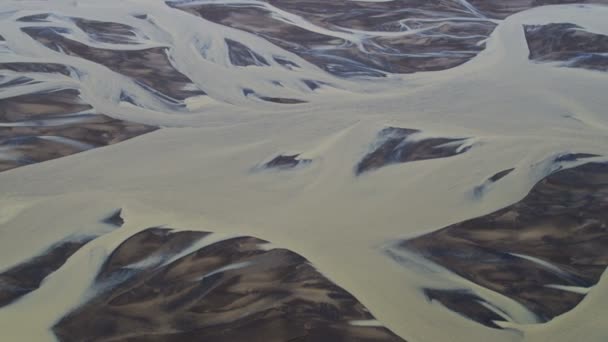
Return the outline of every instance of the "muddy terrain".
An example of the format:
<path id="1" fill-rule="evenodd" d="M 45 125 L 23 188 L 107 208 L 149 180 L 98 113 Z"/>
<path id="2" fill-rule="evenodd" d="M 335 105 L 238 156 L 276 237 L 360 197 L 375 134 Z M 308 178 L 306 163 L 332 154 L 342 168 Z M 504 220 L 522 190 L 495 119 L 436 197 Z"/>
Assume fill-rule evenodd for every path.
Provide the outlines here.
<path id="1" fill-rule="evenodd" d="M 493 213 L 449 226 L 435 232 L 402 242 L 399 247 L 416 253 L 475 283 L 509 297 L 525 306 L 542 321 L 547 321 L 572 309 L 584 298 L 584 293 L 597 283 L 608 264 L 608 254 L 605 247 L 608 243 L 608 163 L 591 163 L 559 171 L 540 181 L 525 198 L 514 204 Z M 449 308 L 479 321 L 470 311 L 478 300 L 468 299 L 465 294 L 437 292 L 429 290 L 433 298 L 442 302 Z M 487 323 L 496 313 L 486 309 L 487 316 L 482 321 Z"/>

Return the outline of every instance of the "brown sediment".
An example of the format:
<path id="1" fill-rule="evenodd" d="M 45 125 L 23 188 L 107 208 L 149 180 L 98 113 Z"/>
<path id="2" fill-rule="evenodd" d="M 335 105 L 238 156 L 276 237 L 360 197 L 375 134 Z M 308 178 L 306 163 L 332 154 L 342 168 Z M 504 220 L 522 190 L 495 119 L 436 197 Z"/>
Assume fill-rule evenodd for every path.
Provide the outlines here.
<path id="1" fill-rule="evenodd" d="M 265 58 L 253 51 L 245 45 L 233 40 L 229 39 L 225 39 L 229 52 L 229 57 L 232 64 L 236 66 L 250 66 L 254 65 L 259 66 L 269 66 L 269 65 Z"/>
<path id="2" fill-rule="evenodd" d="M 145 88 L 153 90 L 161 94 L 164 100 L 181 101 L 194 96 L 205 95 L 201 89 L 189 90 L 185 88 L 196 88 L 192 81 L 173 66 L 168 57 L 169 49 L 162 47 L 134 50 L 111 50 L 92 47 L 67 38 L 60 34 L 63 29 L 50 27 L 28 27 L 21 29 L 26 33 L 47 47 L 56 51 L 60 51 L 68 55 L 80 57 L 105 66 L 114 71 L 129 77 Z"/>
<path id="3" fill-rule="evenodd" d="M 43 280 L 49 275 L 61 267 L 67 260 L 71 256 L 79 250 L 84 245 L 93 239 L 93 236 L 76 241 L 67 241 L 58 243 L 50 248 L 44 253 L 29 260 L 0 273 L 0 307 L 10 304 L 21 297 L 39 288 Z"/>
<path id="4" fill-rule="evenodd" d="M 483 196 L 486 190 L 491 184 L 496 182 L 500 180 L 505 177 L 513 171 L 515 170 L 514 168 L 510 168 L 496 173 L 493 175 L 489 177 L 481 184 L 473 188 L 473 196 L 479 199 Z"/>
<path id="5" fill-rule="evenodd" d="M 312 80 L 302 80 L 302 81 L 309 89 L 313 91 L 321 87 L 323 84 L 324 83 Z"/>
<path id="6" fill-rule="evenodd" d="M 306 101 L 297 99 L 287 98 L 272 97 L 266 96 L 259 96 L 260 99 L 267 102 L 271 102 L 281 104 L 300 104 L 308 102 Z"/>
<path id="7" fill-rule="evenodd" d="M 294 155 L 280 155 L 276 157 L 270 161 L 264 164 L 264 168 L 285 169 L 290 169 L 295 167 L 299 165 L 303 165 L 311 163 L 313 161 L 310 159 L 298 159 L 299 153 Z"/>
<path id="8" fill-rule="evenodd" d="M 48 19 L 50 15 L 49 13 L 42 13 L 44 14 L 40 14 L 25 16 L 20 18 L 16 21 L 25 22 L 48 22 L 47 18 Z"/>
<path id="9" fill-rule="evenodd" d="M 65 75 L 70 77 L 70 69 L 65 65 L 54 63 L 17 62 L 16 62 L 12 63 L 0 63 L 0 70 L 8 70 L 17 72 L 28 73 L 30 72 L 35 73 L 57 73 Z"/>
<path id="10" fill-rule="evenodd" d="M 0 164 L 0 171 L 62 157 L 91 149 L 116 143 L 156 130 L 156 127 L 114 119 L 103 115 L 95 115 L 91 122 L 42 127 L 32 126 L 0 127 L 0 146 L 11 149 L 7 153 L 13 155 L 14 161 L 3 160 L 6 164 Z M 70 140 L 55 140 L 51 138 L 65 138 Z"/>
<path id="11" fill-rule="evenodd" d="M 268 242 L 251 237 L 234 238 L 210 244 L 183 256 L 176 256 L 179 252 L 192 247 L 187 242 L 197 241 L 207 233 L 186 231 L 174 232 L 166 229 L 152 228 L 139 233 L 128 239 L 115 250 L 98 275 L 98 286 L 106 287 L 89 301 L 64 317 L 52 328 L 60 341 L 113 341 L 117 340 L 140 341 L 258 341 L 262 342 L 289 341 L 403 341 L 385 328 L 352 326 L 349 321 L 373 319 L 372 315 L 351 295 L 324 277 L 302 257 L 285 249 L 262 250 L 259 246 Z M 170 256 L 160 263 L 144 261 L 159 256 Z"/>
<path id="12" fill-rule="evenodd" d="M 108 43 L 131 44 L 137 44 L 138 42 L 134 40 L 137 36 L 133 27 L 123 24 L 112 22 L 107 22 L 92 20 L 81 18 L 71 18 L 74 23 L 94 40 L 101 42 Z"/>
<path id="13" fill-rule="evenodd" d="M 115 249 L 108 258 L 97 275 L 97 281 L 108 280 L 129 266 L 150 258 L 156 257 L 160 260 L 169 258 L 189 247 L 210 233 L 204 232 L 174 232 L 168 228 L 149 228 L 132 236 Z"/>
<path id="14" fill-rule="evenodd" d="M 263 101 L 276 103 L 281 104 L 297 104 L 306 103 L 306 101 L 298 99 L 289 98 L 285 98 L 265 96 L 259 94 L 254 91 L 254 90 L 246 88 L 247 89 L 243 89 L 243 95 L 246 96 L 250 96 L 254 97 Z"/>
<path id="15" fill-rule="evenodd" d="M 464 12 L 464 7 L 457 1 L 423 0 L 409 0 L 394 2 L 358 2 L 354 3 L 339 1 L 329 3 L 318 0 L 268 0 L 267 2 L 279 8 L 298 15 L 317 25 L 325 28 L 340 27 L 369 31 L 398 31 L 402 28 L 397 22 L 403 19 L 410 19 L 414 18 L 423 19 L 449 17 L 473 18 L 473 14 Z"/>
<path id="16" fill-rule="evenodd" d="M 299 16 L 319 27 L 336 32 L 347 29 L 372 32 L 363 42 L 364 49 L 342 39 L 304 29 L 276 19 L 270 11 L 258 5 L 193 4 L 186 2 L 166 2 L 171 6 L 220 24 L 256 34 L 333 74 L 344 77 L 359 76 L 381 77 L 388 73 L 407 73 L 443 70 L 460 65 L 471 59 L 484 49 L 484 40 L 488 38 L 496 26 L 494 19 L 503 19 L 512 14 L 542 5 L 580 3 L 607 4 L 608 0 L 525 0 L 507 1 L 493 0 L 487 1 L 471 0 L 466 7 L 461 1 L 431 1 L 413 0 L 378 2 L 355 2 L 307 0 L 294 0 L 288 1 L 268 0 L 266 2 L 280 9 Z M 409 30 L 421 30 L 408 35 L 394 36 L 373 35 L 373 32 L 398 32 Z M 587 59 L 586 64 L 604 64 L 602 57 L 595 55 Z"/>
<path id="17" fill-rule="evenodd" d="M 450 290 L 432 289 L 428 288 L 423 290 L 425 295 L 429 301 L 436 301 L 440 303 L 450 310 L 457 312 L 466 317 L 484 325 L 494 328 L 501 328 L 494 322 L 499 321 L 505 321 L 504 317 L 499 315 L 482 304 L 490 305 L 478 296 L 467 290 Z"/>
<path id="18" fill-rule="evenodd" d="M 122 209 L 118 209 L 111 215 L 102 220 L 102 222 L 111 225 L 118 227 L 120 227 L 124 224 L 124 220 L 122 217 Z"/>
<path id="19" fill-rule="evenodd" d="M 287 59 L 280 57 L 274 56 L 276 57 L 273 57 L 274 60 L 281 65 L 286 68 L 292 70 L 295 68 L 300 68 L 300 66 L 296 63 Z"/>
<path id="20" fill-rule="evenodd" d="M 480 12 L 489 17 L 497 19 L 503 19 L 511 15 L 534 7 L 550 5 L 571 4 L 608 4 L 608 1 L 604 0 L 514 0 L 510 1 L 496 0 L 468 0 L 468 2 L 480 11 Z"/>
<path id="21" fill-rule="evenodd" d="M 601 156 L 596 154 L 582 153 L 568 153 L 560 155 L 553 160 L 556 162 L 563 162 L 576 161 L 581 159 L 594 158 L 592 157 L 597 157 Z"/>
<path id="22" fill-rule="evenodd" d="M 156 130 L 156 127 L 116 119 L 100 114 L 80 114 L 84 111 L 89 111 L 93 108 L 81 100 L 78 91 L 73 89 L 60 89 L 60 90 L 29 94 L 0 100 L 0 122 L 8 124 L 0 128 L 0 147 L 3 151 L 0 155 L 0 171 L 58 158 L 90 149 L 117 143 Z"/>
<path id="23" fill-rule="evenodd" d="M 488 178 L 489 181 L 492 182 L 496 182 L 509 174 L 516 169 L 512 168 L 511 168 L 499 172 Z"/>
<path id="24" fill-rule="evenodd" d="M 608 71 L 608 36 L 589 32 L 577 25 L 566 23 L 552 23 L 545 25 L 525 25 L 524 29 L 529 51 L 529 59 L 541 62 L 563 62 L 561 66 L 580 68 L 603 71 Z"/>
<path id="25" fill-rule="evenodd" d="M 41 285 L 44 279 L 64 265 L 68 259 L 85 245 L 100 236 L 100 234 L 95 234 L 78 237 L 72 237 L 56 243 L 51 246 L 42 253 L 28 260 L 14 266 L 0 273 L 0 308 L 10 304 L 27 294 L 38 289 Z M 120 216 L 120 209 L 103 222 L 114 226 L 118 229 L 124 222 Z"/>
<path id="26" fill-rule="evenodd" d="M 4 163 L 0 167 L 0 171 L 5 171 L 14 168 L 54 159 L 80 152 L 89 148 L 83 148 L 67 144 L 54 141 L 50 141 L 43 138 L 28 136 L 22 137 L 4 139 L 0 141 L 0 146 L 9 148 L 10 157 L 6 158 L 2 158 Z"/>
<path id="27" fill-rule="evenodd" d="M 410 250 L 480 285 L 509 297 L 522 304 L 536 314 L 540 321 L 547 321 L 572 309 L 581 301 L 584 295 L 547 286 L 554 285 L 589 287 L 595 285 L 608 265 L 608 172 L 608 163 L 588 163 L 581 166 L 556 172 L 535 185 L 528 195 L 519 202 L 490 214 L 452 225 L 435 232 L 400 243 L 398 247 Z M 458 311 L 468 310 L 465 303 Z"/>
<path id="28" fill-rule="evenodd" d="M 26 120 L 33 120 L 80 112 L 92 109 L 90 105 L 83 102 L 79 97 L 80 91 L 73 89 L 60 89 L 50 91 L 34 93 L 8 98 L 0 99 L 0 120 L 3 122 L 14 122 Z"/>
<path id="29" fill-rule="evenodd" d="M 51 126 L 26 126 L 4 127 L 0 128 L 0 138 L 6 139 L 11 138 L 37 136 L 51 136 L 62 137 L 78 141 L 93 147 L 98 147 L 117 143 L 142 134 L 149 133 L 157 128 L 145 125 L 111 118 L 107 116 L 98 114 L 82 116 L 82 122 L 70 124 Z"/>
<path id="30" fill-rule="evenodd" d="M 460 65 L 473 57 L 484 48 L 481 42 L 493 31 L 495 24 L 490 21 L 479 20 L 471 14 L 466 14 L 463 7 L 456 2 L 417 1 L 355 3 L 310 1 L 269 1 L 273 5 L 301 16 L 317 25 L 330 30 L 340 31 L 340 27 L 377 31 L 399 31 L 403 29 L 400 20 L 413 19 L 407 24 L 413 29 L 429 27 L 427 31 L 416 34 L 398 37 L 371 37 L 364 42 L 365 52 L 355 45 L 335 37 L 314 32 L 274 19 L 268 11 L 257 6 L 193 5 L 185 3 L 168 3 L 175 7 L 217 23 L 243 30 L 258 35 L 324 69 L 329 72 L 339 76 L 384 76 L 385 72 L 400 73 L 440 70 Z M 446 19 L 432 28 L 424 19 Z M 460 17 L 459 21 L 450 20 L 449 17 Z M 461 20 L 470 16 L 470 21 Z"/>
<path id="31" fill-rule="evenodd" d="M 406 140 L 413 135 L 421 132 L 418 130 L 405 128 L 387 127 L 379 132 L 373 151 L 366 155 L 358 164 L 354 170 L 357 175 L 392 164 L 411 162 L 415 161 L 449 157 L 466 152 L 469 148 L 463 147 L 466 138 L 429 138 L 410 142 Z"/>
<path id="32" fill-rule="evenodd" d="M 0 89 L 2 88 L 6 88 L 18 86 L 23 85 L 30 85 L 40 83 L 39 81 L 36 81 L 31 78 L 23 76 L 18 76 L 13 78 L 2 76 L 0 76 Z"/>

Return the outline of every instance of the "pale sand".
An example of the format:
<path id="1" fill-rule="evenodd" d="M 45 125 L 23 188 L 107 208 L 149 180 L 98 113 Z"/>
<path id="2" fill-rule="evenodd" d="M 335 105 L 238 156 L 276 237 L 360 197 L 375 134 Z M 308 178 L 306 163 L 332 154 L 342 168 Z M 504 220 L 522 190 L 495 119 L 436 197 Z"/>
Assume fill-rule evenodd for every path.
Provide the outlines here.
<path id="1" fill-rule="evenodd" d="M 0 332 L 14 341 L 53 341 L 52 325 L 92 295 L 88 290 L 108 254 L 127 238 L 143 228 L 163 224 L 219 233 L 217 239 L 235 234 L 255 236 L 291 250 L 309 259 L 322 273 L 356 297 L 383 324 L 407 341 L 571 341 L 584 335 L 586 341 L 605 341 L 604 315 L 608 299 L 608 282 L 605 276 L 573 310 L 545 324 L 535 325 L 528 310 L 495 293 L 483 293 L 523 323 L 511 322 L 512 330 L 495 330 L 465 319 L 439 305 L 429 304 L 421 289 L 448 280 L 453 287 L 476 285 L 417 259 L 404 268 L 381 252 L 386 243 L 432 231 L 463 220 L 487 214 L 520 200 L 539 179 L 550 173 L 554 158 L 565 151 L 606 155 L 606 73 L 529 62 L 523 26 L 568 21 L 598 33 L 608 34 L 607 11 L 604 7 L 544 7 L 516 14 L 501 22 L 488 40 L 486 49 L 467 63 L 447 71 L 409 75 L 391 74 L 384 79 L 347 80 L 333 77 L 300 57 L 251 34 L 217 25 L 179 10 L 170 10 L 159 1 L 83 2 L 57 1 L 54 9 L 66 16 L 118 22 L 138 28 L 150 40 L 137 45 L 139 49 L 157 44 L 170 46 L 173 65 L 212 98 L 185 99 L 186 107 L 171 107 L 126 77 L 97 64 L 47 49 L 20 30 L 18 17 L 37 13 L 43 4 L 35 2 L 10 2 L 0 18 L 0 28 L 10 53 L 0 55 L 0 62 L 39 62 L 67 64 L 87 72 L 81 78 L 68 78 L 63 75 L 31 75 L 43 83 L 9 89 L 10 94 L 73 84 L 81 91 L 83 99 L 98 111 L 120 118 L 168 128 L 110 147 L 1 173 L 0 268 L 4 269 L 29 258 L 77 230 L 91 229 L 91 218 L 104 219 L 112 208 L 122 207 L 125 226 L 82 247 L 37 290 L 0 311 Z M 471 138 L 474 147 L 458 156 L 390 165 L 356 178 L 353 169 L 370 148 L 378 132 L 388 126 L 422 130 L 423 137 Z M 277 62 L 268 67 L 234 67 L 230 61 L 226 38 L 241 42 L 270 62 L 276 54 L 301 67 L 289 69 Z M 278 155 L 298 155 L 312 164 L 284 172 L 251 172 L 251 168 Z M 243 96 L 243 87 L 279 98 L 298 98 L 309 102 L 295 105 L 272 104 Z M 516 169 L 486 191 L 481 201 L 472 197 L 473 189 L 492 175 L 511 168 Z M 312 92 L 301 80 L 306 79 L 332 85 Z M 135 98 L 136 107 L 119 101 L 125 91 Z M 69 25 L 56 18 L 52 25 Z M 90 43 L 107 49 L 107 43 Z M 139 19 L 142 13 L 155 20 Z"/>

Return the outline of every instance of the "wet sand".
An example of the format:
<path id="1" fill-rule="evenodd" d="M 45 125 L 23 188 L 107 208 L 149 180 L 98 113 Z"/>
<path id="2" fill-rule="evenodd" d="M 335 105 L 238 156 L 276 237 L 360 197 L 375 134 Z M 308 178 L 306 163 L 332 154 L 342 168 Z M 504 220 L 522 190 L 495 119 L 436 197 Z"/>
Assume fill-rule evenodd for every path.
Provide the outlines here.
<path id="1" fill-rule="evenodd" d="M 503 19 L 518 12 L 520 12 L 530 8 L 547 5 L 574 4 L 607 4 L 606 0 L 518 0 L 506 2 L 499 0 L 469 0 L 468 2 L 483 13 L 492 18 Z"/>
<path id="2" fill-rule="evenodd" d="M 261 66 L 269 66 L 269 65 L 265 58 L 258 54 L 253 51 L 243 44 L 233 40 L 227 39 L 226 43 L 229 50 L 229 55 L 231 63 L 236 66 L 250 66 L 254 65 Z"/>
<path id="3" fill-rule="evenodd" d="M 284 98 L 268 96 L 261 95 L 255 92 L 253 89 L 246 88 L 242 90 L 244 96 L 258 99 L 262 101 L 280 104 L 297 104 L 306 103 L 306 101 L 297 99 L 288 98 Z"/>
<path id="4" fill-rule="evenodd" d="M 590 32 L 579 26 L 567 23 L 554 23 L 546 25 L 528 25 L 524 27 L 526 38 L 530 52 L 529 59 L 540 62 L 562 62 L 561 66 L 576 68 L 582 68 L 601 71 L 608 71 L 608 36 Z"/>
<path id="5" fill-rule="evenodd" d="M 0 308 L 9 305 L 24 296 L 38 289 L 46 278 L 64 265 L 67 260 L 84 246 L 109 231 L 90 235 L 74 236 L 70 236 L 61 241 L 59 241 L 50 246 L 39 255 L 0 272 Z M 112 229 L 120 228 L 124 222 L 120 216 L 120 210 L 108 217 L 103 223 L 113 226 Z"/>
<path id="6" fill-rule="evenodd" d="M 81 100 L 78 91 L 74 89 L 58 89 L 58 90 L 24 95 L 2 99 L 0 103 L 0 120 L 2 124 L 0 128 L 0 172 L 18 167 L 53 159 L 116 143 L 156 130 L 155 127 L 116 119 L 100 114 L 96 114 L 92 107 Z"/>
<path id="7" fill-rule="evenodd" d="M 522 201 L 488 215 L 452 225 L 432 233 L 402 242 L 398 247 L 412 251 L 475 283 L 509 297 L 522 304 L 534 313 L 542 323 L 573 309 L 585 296 L 575 291 L 568 291 L 567 287 L 586 288 L 594 286 L 608 265 L 607 243 L 608 205 L 608 163 L 588 163 L 581 166 L 556 172 L 538 183 Z M 447 301 L 446 307 L 470 316 L 476 301 L 465 297 L 455 302 L 451 299 L 440 296 L 438 300 Z M 490 317 L 486 317 L 483 322 L 487 323 Z M 491 310 L 488 315 L 495 315 Z"/>
<path id="8" fill-rule="evenodd" d="M 571 21 L 587 32 L 576 32 L 577 49 L 569 41 L 571 26 L 555 45 L 546 44 L 547 36 L 561 37 L 564 27 L 543 31 L 539 51 L 552 55 L 564 47 L 585 56 L 607 32 L 605 9 L 578 6 L 548 7 L 494 20 L 545 2 L 389 1 L 215 1 L 177 2 L 124 0 L 55 2 L 52 15 L 32 13 L 46 12 L 44 1 L 12 1 L 0 19 L 2 29 L 0 87 L 2 168 L 7 168 L 69 155 L 167 127 L 117 148 L 100 149 L 0 174 L 0 260 L 33 260 L 41 249 L 76 230 L 100 222 L 113 227 L 127 226 L 82 246 L 51 273 L 28 265 L 36 277 L 31 292 L 0 309 L 1 334 L 17 341 L 143 340 L 280 341 L 370 341 L 399 340 L 385 325 L 407 341 L 572 341 L 572 334 L 603 342 L 606 281 L 600 278 L 605 269 L 605 180 L 598 165 L 556 172 L 532 190 L 532 200 L 519 201 L 540 178 L 606 152 L 605 74 L 596 70 L 558 69 L 556 64 L 530 60 L 524 28 Z M 399 243 L 394 252 L 414 251 L 427 259 L 406 262 L 383 253 L 387 241 Z M 138 230 L 162 224 L 202 231 Z M 250 172 L 259 168 L 298 172 Z M 219 234 L 230 238 L 205 244 Z M 8 281 L 24 277 L 18 269 Z"/>
<path id="9" fill-rule="evenodd" d="M 217 23 L 254 33 L 289 51 L 293 52 L 328 72 L 342 77 L 363 76 L 385 76 L 385 72 L 406 73 L 447 69 L 462 64 L 484 49 L 480 42 L 492 32 L 495 24 L 488 20 L 480 20 L 455 3 L 442 8 L 441 4 L 416 1 L 415 5 L 389 2 L 360 3 L 356 2 L 339 2 L 330 4 L 316 1 L 270 2 L 270 5 L 300 16 L 318 28 L 318 32 L 280 19 L 262 6 L 246 3 L 228 6 L 211 4 L 193 5 L 186 3 L 171 3 L 175 7 Z M 427 19 L 435 20 L 431 25 Z M 407 30 L 413 30 L 411 35 Z"/>
<path id="10" fill-rule="evenodd" d="M 392 164 L 449 157 L 466 152 L 470 148 L 467 145 L 466 138 L 439 138 L 407 139 L 420 132 L 419 130 L 393 127 L 387 127 L 378 133 L 377 139 L 374 143 L 373 151 L 366 155 L 359 163 L 356 167 L 355 171 L 357 175 Z"/>
<path id="11" fill-rule="evenodd" d="M 385 328 L 374 326 L 358 326 L 354 321 L 370 321 L 374 318 L 353 296 L 323 276 L 301 256 L 284 249 L 262 249 L 267 242 L 251 237 L 232 238 L 199 248 L 195 247 L 208 233 L 155 228 L 149 228 L 131 237 L 114 250 L 97 275 L 96 296 L 60 320 L 53 329 L 60 341 L 113 341 L 117 340 L 140 341 L 245 341 L 404 341 Z"/>
<path id="12" fill-rule="evenodd" d="M 137 44 L 137 41 L 136 29 L 130 26 L 118 23 L 106 22 L 93 20 L 89 20 L 81 18 L 72 18 L 72 19 L 78 27 L 89 35 L 93 40 L 106 43 L 129 44 Z"/>
<path id="13" fill-rule="evenodd" d="M 0 308 L 10 304 L 25 295 L 39 288 L 44 279 L 63 265 L 65 261 L 93 238 L 91 237 L 84 237 L 76 241 L 69 241 L 57 243 L 55 246 L 50 247 L 48 251 L 43 254 L 0 273 Z"/>
<path id="14" fill-rule="evenodd" d="M 51 63 L 34 63 L 16 62 L 14 63 L 0 63 L 0 70 L 8 70 L 21 73 L 29 73 L 33 72 L 38 73 L 57 73 L 62 74 L 66 76 L 70 76 L 70 68 L 66 66 L 61 64 Z"/>
<path id="15" fill-rule="evenodd" d="M 343 77 L 364 76 L 380 77 L 390 73 L 409 73 L 449 69 L 469 61 L 485 48 L 484 40 L 494 31 L 497 20 L 534 7 L 555 4 L 588 3 L 607 4 L 604 0 L 589 1 L 561 0 L 545 0 L 541 1 L 521 0 L 506 3 L 499 1 L 421 1 L 335 2 L 330 4 L 316 0 L 299 0 L 295 1 L 271 1 L 237 2 L 226 5 L 210 3 L 193 3 L 170 0 L 170 5 L 211 21 L 256 34 L 301 57 L 330 73 Z M 296 15 L 305 20 L 301 24 L 292 21 L 288 15 L 282 18 L 278 11 Z"/>
<path id="16" fill-rule="evenodd" d="M 65 32 L 63 28 L 43 27 L 27 27 L 22 30 L 50 49 L 70 55 L 80 57 L 105 66 L 114 71 L 129 77 L 149 90 L 158 92 L 163 99 L 170 102 L 175 102 L 184 100 L 190 97 L 204 95 L 203 91 L 197 88 L 189 78 L 177 70 L 171 63 L 168 57 L 168 49 L 160 47 L 137 50 L 123 50 L 119 49 L 113 50 L 93 47 L 65 37 L 61 33 Z"/>
<path id="17" fill-rule="evenodd" d="M 273 169 L 291 169 L 300 166 L 312 163 L 312 159 L 300 159 L 298 154 L 294 155 L 279 155 L 263 165 L 264 168 Z"/>
<path id="18" fill-rule="evenodd" d="M 495 323 L 504 320 L 504 318 L 493 310 L 487 307 L 488 303 L 484 300 L 470 291 L 464 290 L 446 290 L 425 288 L 423 292 L 430 302 L 436 301 L 442 304 L 448 309 L 461 314 L 465 317 L 486 326 L 499 329 L 501 327 Z"/>

